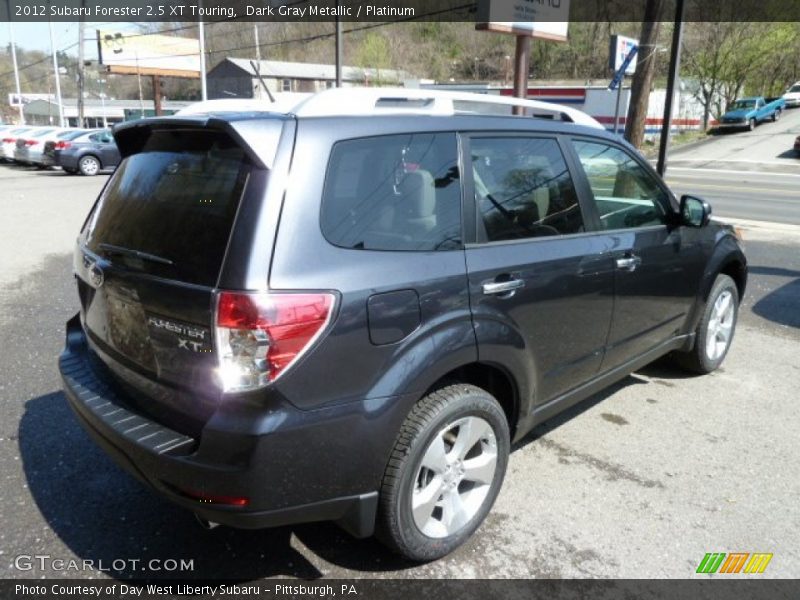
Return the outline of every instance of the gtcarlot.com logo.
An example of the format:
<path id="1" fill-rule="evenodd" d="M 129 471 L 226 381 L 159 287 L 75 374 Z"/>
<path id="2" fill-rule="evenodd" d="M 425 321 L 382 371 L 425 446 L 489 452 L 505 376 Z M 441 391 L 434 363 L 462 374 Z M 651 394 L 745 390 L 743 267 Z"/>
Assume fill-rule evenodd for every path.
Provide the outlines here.
<path id="1" fill-rule="evenodd" d="M 759 574 L 764 573 L 773 556 L 773 553 L 706 553 L 704 557 L 696 569 L 696 573 L 711 574 L 717 573 L 726 574 Z"/>
<path id="2" fill-rule="evenodd" d="M 13 563 L 15 568 L 20 571 L 38 570 L 43 571 L 70 572 L 100 571 L 105 572 L 127 572 L 134 571 L 171 572 L 194 571 L 194 559 L 188 559 L 156 558 L 145 560 L 138 558 L 117 558 L 112 560 L 74 559 L 63 559 L 44 554 L 38 555 L 20 555 L 16 556 Z"/>

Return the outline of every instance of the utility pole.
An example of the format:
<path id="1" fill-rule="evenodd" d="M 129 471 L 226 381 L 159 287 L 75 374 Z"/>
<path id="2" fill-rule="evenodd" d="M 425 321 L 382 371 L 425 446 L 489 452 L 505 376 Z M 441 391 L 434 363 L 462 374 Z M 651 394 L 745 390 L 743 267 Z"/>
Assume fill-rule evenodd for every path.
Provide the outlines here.
<path id="1" fill-rule="evenodd" d="M 161 79 L 160 75 L 152 75 L 152 86 L 154 98 L 154 110 L 155 116 L 162 116 L 163 113 L 162 108 L 162 102 Z"/>
<path id="2" fill-rule="evenodd" d="M 19 102 L 18 107 L 20 119 L 20 125 L 25 125 L 24 108 L 22 101 L 18 66 L 17 59 L 13 25 L 10 19 L 11 12 L 10 5 L 10 0 L 7 0 L 9 19 L 9 33 L 12 55 L 13 67 L 15 79 L 16 90 Z"/>
<path id="3" fill-rule="evenodd" d="M 529 59 L 531 44 L 531 37 L 524 35 L 516 35 L 515 63 L 514 86 L 514 96 L 523 99 L 527 97 L 527 91 L 529 67 Z M 513 106 L 513 114 L 518 115 L 524 115 L 525 109 L 523 106 Z"/>
<path id="4" fill-rule="evenodd" d="M 663 178 L 666 168 L 666 157 L 671 129 L 673 99 L 679 76 L 683 25 L 684 5 L 684 0 L 677 0 L 672 42 L 671 55 L 665 105 L 657 166 L 657 171 Z"/>
<path id="5" fill-rule="evenodd" d="M 79 22 L 78 33 L 78 96 L 77 100 L 78 116 L 78 127 L 81 128 L 84 126 L 85 109 L 84 111 L 85 75 L 84 50 L 85 19 L 82 16 Z M 81 7 L 85 8 L 85 0 L 81 0 Z"/>
<path id="6" fill-rule="evenodd" d="M 59 116 L 59 126 L 64 128 L 64 113 L 61 93 L 59 68 L 54 35 L 52 20 L 49 20 L 49 30 L 55 80 L 56 94 L 56 102 L 58 106 Z"/>
<path id="7" fill-rule="evenodd" d="M 254 21 L 253 25 L 254 31 L 254 37 L 256 54 L 256 58 L 257 62 L 261 62 L 260 44 L 259 40 L 258 23 Z"/>
<path id="8" fill-rule="evenodd" d="M 206 101 L 208 98 L 207 92 L 206 69 L 205 44 L 204 27 L 203 18 L 201 15 L 199 22 L 199 35 L 200 57 L 201 96 L 202 101 Z M 202 1 L 198 4 L 202 7 Z"/>
<path id="9" fill-rule="evenodd" d="M 337 0 L 336 5 L 335 34 L 335 84 L 337 88 L 342 88 L 342 70 L 343 54 L 342 25 L 340 17 L 338 15 L 339 1 Z"/>

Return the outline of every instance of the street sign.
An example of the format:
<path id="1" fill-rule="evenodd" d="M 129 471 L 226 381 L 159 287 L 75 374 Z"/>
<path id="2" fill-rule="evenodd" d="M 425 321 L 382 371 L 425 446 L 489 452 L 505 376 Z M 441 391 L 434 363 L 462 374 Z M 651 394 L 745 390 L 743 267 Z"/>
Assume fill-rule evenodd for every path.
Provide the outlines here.
<path id="1" fill-rule="evenodd" d="M 635 61 L 638 50 L 638 46 L 633 46 L 622 62 L 619 68 L 616 72 L 609 86 L 609 90 L 615 90 L 622 82 L 625 75 L 633 73 L 628 73 L 630 64 Z"/>
<path id="2" fill-rule="evenodd" d="M 545 2 L 529 0 L 525 0 L 518 2 L 511 2 L 507 0 L 479 0 L 477 6 L 476 29 L 513 34 L 554 41 L 567 41 L 570 0 L 560 0 L 556 2 Z"/>

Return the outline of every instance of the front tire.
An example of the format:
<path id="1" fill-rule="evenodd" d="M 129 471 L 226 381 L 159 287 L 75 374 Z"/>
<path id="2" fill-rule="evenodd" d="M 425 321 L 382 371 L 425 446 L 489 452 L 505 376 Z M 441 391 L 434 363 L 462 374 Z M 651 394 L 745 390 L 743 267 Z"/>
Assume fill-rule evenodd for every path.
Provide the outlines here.
<path id="1" fill-rule="evenodd" d="M 696 331 L 696 337 L 694 347 L 690 352 L 676 354 L 676 359 L 679 365 L 692 372 L 700 374 L 707 374 L 717 369 L 725 359 L 733 338 L 738 317 L 739 299 L 738 289 L 734 281 L 729 275 L 719 274 L 716 279 L 709 295 L 704 312 Z"/>
<path id="2" fill-rule="evenodd" d="M 750 131 L 754 131 L 756 127 L 756 122 L 755 118 L 751 118 L 748 123 L 748 130 Z"/>
<path id="3" fill-rule="evenodd" d="M 773 113 L 772 117 L 772 121 L 774 122 L 776 122 L 780 119 L 781 115 L 781 110 L 777 110 Z"/>
<path id="4" fill-rule="evenodd" d="M 504 412 L 494 397 L 482 389 L 471 385 L 455 384 L 438 390 L 421 399 L 414 407 L 402 426 L 385 472 L 381 487 L 377 531 L 378 538 L 396 552 L 414 561 L 430 561 L 447 555 L 467 540 L 481 524 L 493 505 L 504 479 L 510 448 L 509 428 Z"/>

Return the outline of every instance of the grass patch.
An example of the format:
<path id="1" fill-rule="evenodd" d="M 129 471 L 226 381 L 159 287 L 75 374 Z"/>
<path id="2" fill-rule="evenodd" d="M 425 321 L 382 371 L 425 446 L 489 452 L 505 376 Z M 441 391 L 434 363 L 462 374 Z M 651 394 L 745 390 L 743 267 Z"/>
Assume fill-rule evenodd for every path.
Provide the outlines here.
<path id="1" fill-rule="evenodd" d="M 669 149 L 673 149 L 683 145 L 702 140 L 707 138 L 709 134 L 703 131 L 695 130 L 690 130 L 674 134 L 670 140 Z M 645 157 L 650 158 L 655 158 L 658 154 L 660 139 L 660 135 L 653 138 L 645 140 L 640 150 Z"/>

